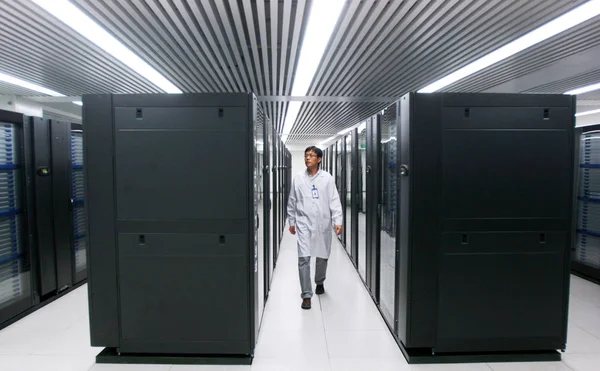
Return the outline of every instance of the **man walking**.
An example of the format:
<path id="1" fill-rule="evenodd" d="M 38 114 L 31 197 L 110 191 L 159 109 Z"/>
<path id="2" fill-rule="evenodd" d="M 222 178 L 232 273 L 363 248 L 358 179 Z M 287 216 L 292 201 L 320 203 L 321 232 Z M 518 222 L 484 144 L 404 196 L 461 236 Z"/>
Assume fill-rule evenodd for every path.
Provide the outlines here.
<path id="1" fill-rule="evenodd" d="M 298 262 L 300 281 L 302 293 L 302 309 L 311 309 L 312 288 L 310 270 L 310 257 L 316 257 L 316 267 L 315 278 L 316 288 L 315 292 L 319 295 L 324 293 L 324 282 L 326 278 L 327 263 L 331 252 L 332 237 L 331 230 L 333 221 L 337 235 L 342 234 L 342 210 L 340 200 L 333 177 L 327 172 L 319 169 L 323 154 L 319 148 L 313 146 L 306 148 L 304 158 L 307 169 L 294 177 L 291 189 L 287 208 L 290 234 L 298 234 Z"/>

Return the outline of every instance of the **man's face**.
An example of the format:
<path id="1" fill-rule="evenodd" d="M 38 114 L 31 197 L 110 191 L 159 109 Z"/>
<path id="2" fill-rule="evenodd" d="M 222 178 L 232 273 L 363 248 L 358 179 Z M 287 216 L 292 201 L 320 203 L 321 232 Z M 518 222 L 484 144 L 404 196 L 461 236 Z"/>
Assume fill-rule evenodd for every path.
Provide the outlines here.
<path id="1" fill-rule="evenodd" d="M 317 157 L 316 153 L 312 151 L 309 151 L 305 153 L 305 158 L 304 156 L 306 168 L 307 167 L 314 167 L 318 165 L 321 161 L 322 159 Z"/>

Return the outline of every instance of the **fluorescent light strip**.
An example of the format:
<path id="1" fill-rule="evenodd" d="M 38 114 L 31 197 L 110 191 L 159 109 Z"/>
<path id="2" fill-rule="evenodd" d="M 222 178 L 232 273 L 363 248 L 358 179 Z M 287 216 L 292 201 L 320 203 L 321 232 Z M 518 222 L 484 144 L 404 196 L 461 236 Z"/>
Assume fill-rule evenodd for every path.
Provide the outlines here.
<path id="1" fill-rule="evenodd" d="M 418 91 L 420 93 L 432 93 L 485 68 L 545 40 L 586 21 L 600 14 L 600 0 L 592 0 L 551 21 L 531 32 L 500 48 L 439 80 L 425 87 Z"/>
<path id="2" fill-rule="evenodd" d="M 302 102 L 297 101 L 293 101 L 288 104 L 287 111 L 282 132 L 282 140 L 285 142 L 298 115 Z"/>
<path id="3" fill-rule="evenodd" d="M 11 76 L 1 73 L 0 74 L 0 81 L 1 81 L 22 87 L 31 90 L 52 96 L 59 97 L 64 97 L 65 95 L 49 89 L 43 87 Z"/>
<path id="4" fill-rule="evenodd" d="M 80 106 L 84 106 L 83 105 L 82 101 L 72 101 L 72 103 Z"/>
<path id="5" fill-rule="evenodd" d="M 139 57 L 132 52 L 76 7 L 66 0 L 31 0 L 38 5 L 114 57 L 167 93 L 182 93 L 182 91 L 164 77 Z"/>
<path id="6" fill-rule="evenodd" d="M 345 0 L 321 0 L 312 2 L 310 14 L 302 44 L 294 77 L 292 92 L 292 96 L 305 96 L 308 90 L 323 56 L 326 47 L 343 8 Z M 288 108 L 282 132 L 282 140 L 285 142 L 297 118 L 301 103 L 302 102 L 290 102 Z M 292 106 L 297 103 L 297 108 Z"/>
<path id="7" fill-rule="evenodd" d="M 577 125 L 575 126 L 576 128 L 583 127 L 598 125 L 600 125 L 600 121 L 599 123 L 594 123 L 581 125 Z M 587 140 L 600 139 L 598 138 L 591 137 L 589 138 L 583 138 L 581 139 L 582 141 Z"/>
<path id="8" fill-rule="evenodd" d="M 568 91 L 563 94 L 567 95 L 576 95 L 586 93 L 591 91 L 600 90 L 600 83 L 596 84 L 586 86 L 576 89 Z"/>
<path id="9" fill-rule="evenodd" d="M 584 116 L 594 114 L 600 113 L 600 109 L 595 109 L 597 110 L 586 111 L 578 113 L 575 114 L 576 117 Z"/>

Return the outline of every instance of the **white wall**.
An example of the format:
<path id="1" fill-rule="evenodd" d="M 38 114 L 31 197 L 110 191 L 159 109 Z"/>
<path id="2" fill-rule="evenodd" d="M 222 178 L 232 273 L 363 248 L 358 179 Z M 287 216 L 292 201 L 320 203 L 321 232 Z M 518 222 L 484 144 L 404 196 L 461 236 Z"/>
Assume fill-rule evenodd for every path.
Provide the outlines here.
<path id="1" fill-rule="evenodd" d="M 292 156 L 292 174 L 293 176 L 298 173 L 307 169 L 306 168 L 304 161 L 304 151 L 292 150 L 290 152 Z"/>

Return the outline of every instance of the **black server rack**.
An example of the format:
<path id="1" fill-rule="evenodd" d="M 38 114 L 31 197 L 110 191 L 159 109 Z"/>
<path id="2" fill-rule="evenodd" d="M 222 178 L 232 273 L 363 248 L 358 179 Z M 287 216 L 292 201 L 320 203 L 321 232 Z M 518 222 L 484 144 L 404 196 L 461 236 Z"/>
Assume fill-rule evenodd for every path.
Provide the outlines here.
<path id="1" fill-rule="evenodd" d="M 16 112 L 0 111 L 1 130 L 4 135 L 0 140 L 0 174 L 0 228 L 6 228 L 0 235 L 7 238 L 0 246 L 0 327 L 5 327 L 67 293 L 85 282 L 86 272 L 85 247 L 77 238 L 86 229 L 81 226 L 83 221 L 74 224 L 80 213 L 71 216 L 72 200 L 79 204 L 83 197 L 83 177 L 79 169 L 82 165 L 81 140 L 72 138 L 81 134 L 81 125 L 25 116 Z M 73 126 L 79 134 L 70 132 Z"/>
<path id="2" fill-rule="evenodd" d="M 84 196 L 84 168 L 83 145 L 83 126 L 80 124 L 71 124 L 71 139 L 70 143 L 71 153 L 71 196 L 70 200 L 72 217 L 72 233 L 71 233 L 74 256 L 74 283 L 79 283 L 87 278 L 87 259 L 86 236 L 86 224 Z"/>
<path id="3" fill-rule="evenodd" d="M 87 278 L 87 264 L 85 256 L 85 217 L 82 213 L 83 209 L 83 165 L 81 125 L 60 121 L 35 118 L 32 126 L 32 165 L 36 230 L 34 234 L 39 257 L 39 289 L 42 300 L 57 293 L 81 284 Z"/>
<path id="4" fill-rule="evenodd" d="M 600 174 L 600 124 L 577 128 L 575 134 L 575 143 L 576 165 L 574 212 L 576 216 L 573 227 L 574 233 L 571 265 L 573 273 L 600 284 Z"/>
<path id="5" fill-rule="evenodd" d="M 421 94 L 409 93 L 398 102 L 398 134 L 399 176 L 398 235 L 399 263 L 397 317 L 397 335 L 405 355 L 415 363 L 421 356 L 505 352 L 526 352 L 542 359 L 559 359 L 561 355 L 555 351 L 566 348 L 569 287 L 569 255 L 572 227 L 574 98 L 570 96 L 493 94 Z"/>
<path id="6" fill-rule="evenodd" d="M 26 169 L 25 143 L 30 123 L 28 118 L 21 114 L 5 111 L 0 111 L 0 280 L 0 327 L 16 316 L 32 308 L 36 301 L 33 284 L 35 280 L 35 258 L 28 235 L 28 219 L 30 215 L 27 202 Z"/>
<path id="7" fill-rule="evenodd" d="M 202 357 L 200 363 L 214 360 L 249 363 L 256 343 L 260 318 L 258 288 L 263 262 L 258 262 L 258 231 L 265 218 L 259 218 L 268 208 L 268 199 L 258 203 L 256 130 L 259 108 L 253 94 L 192 94 L 180 95 L 153 94 L 149 95 L 84 95 L 84 138 L 88 263 L 91 342 L 93 346 L 107 347 L 96 360 L 102 362 L 135 362 L 137 355 Z"/>

